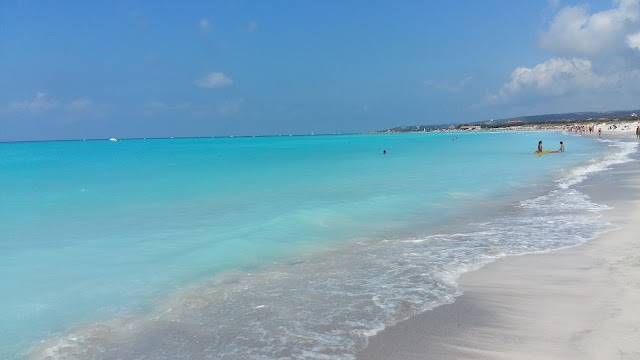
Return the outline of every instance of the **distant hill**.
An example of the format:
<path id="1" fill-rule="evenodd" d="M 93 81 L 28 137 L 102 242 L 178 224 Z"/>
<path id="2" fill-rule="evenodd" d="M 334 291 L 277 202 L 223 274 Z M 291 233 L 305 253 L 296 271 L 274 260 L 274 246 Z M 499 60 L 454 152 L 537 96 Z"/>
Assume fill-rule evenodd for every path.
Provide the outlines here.
<path id="1" fill-rule="evenodd" d="M 640 113 L 640 110 L 615 110 L 617 111 L 595 112 L 579 112 L 555 114 L 535 115 L 493 120 L 493 124 L 506 124 L 510 121 L 521 120 L 526 124 L 546 123 L 565 122 L 588 121 L 592 121 L 600 119 L 615 120 L 631 119 L 631 114 L 636 114 Z M 481 121 L 472 123 L 479 125 L 486 125 L 487 121 Z"/>
<path id="2" fill-rule="evenodd" d="M 457 128 L 464 125 L 480 125 L 483 127 L 504 127 L 529 124 L 560 123 L 580 122 L 591 121 L 636 121 L 638 116 L 632 118 L 632 114 L 640 114 L 640 109 L 636 110 L 620 110 L 600 112 L 580 112 L 553 114 L 536 115 L 524 116 L 500 119 L 496 119 L 464 123 L 441 124 L 427 125 L 409 125 L 401 126 L 379 131 L 377 133 L 390 132 L 418 132 Z"/>

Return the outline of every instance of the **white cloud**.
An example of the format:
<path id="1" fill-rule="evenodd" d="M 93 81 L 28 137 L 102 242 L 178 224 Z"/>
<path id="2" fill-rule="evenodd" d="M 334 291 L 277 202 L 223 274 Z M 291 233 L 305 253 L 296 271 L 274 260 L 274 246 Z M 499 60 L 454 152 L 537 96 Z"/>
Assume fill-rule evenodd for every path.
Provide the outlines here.
<path id="1" fill-rule="evenodd" d="M 251 21 L 247 24 L 246 29 L 249 32 L 253 32 L 257 31 L 259 26 L 258 22 L 254 21 Z"/>
<path id="2" fill-rule="evenodd" d="M 607 10 L 590 14 L 586 6 L 569 6 L 560 10 L 552 21 L 548 31 L 541 35 L 540 44 L 543 49 L 549 50 L 557 55 L 582 56 L 599 54 L 621 46 L 625 36 L 630 28 L 636 28 L 640 23 L 640 11 L 639 0 L 616 0 L 614 8 Z"/>
<path id="3" fill-rule="evenodd" d="M 509 80 L 496 92 L 488 97 L 488 101 L 502 103 L 524 99 L 529 96 L 541 96 L 559 103 L 563 99 L 573 98 L 575 102 L 590 103 L 588 99 L 599 98 L 612 104 L 621 104 L 619 99 L 640 96 L 640 91 L 635 80 L 640 69 L 640 58 L 637 52 L 628 49 L 640 50 L 640 0 L 614 0 L 610 9 L 592 13 L 586 6 L 567 6 L 559 9 L 550 22 L 549 29 L 540 35 L 540 46 L 551 54 L 550 59 L 532 67 L 520 66 L 513 71 Z"/>
<path id="4" fill-rule="evenodd" d="M 58 108 L 59 104 L 58 100 L 48 99 L 44 92 L 37 92 L 34 100 L 29 100 L 14 102 L 11 105 L 11 107 L 18 110 L 34 111 L 41 111 L 53 109 Z"/>
<path id="5" fill-rule="evenodd" d="M 244 103 L 244 99 L 235 99 L 237 100 L 232 100 L 228 101 L 221 105 L 218 109 L 219 114 L 224 116 L 228 116 L 233 115 L 237 113 L 241 110 L 242 106 Z"/>
<path id="6" fill-rule="evenodd" d="M 144 105 L 144 108 L 148 110 L 184 110 L 193 108 L 193 106 L 189 103 L 183 103 L 172 105 L 166 104 L 165 102 L 161 101 L 153 101 Z"/>
<path id="7" fill-rule="evenodd" d="M 200 30 L 202 34 L 207 34 L 211 32 L 212 30 L 212 26 L 210 22 L 207 19 L 203 18 L 198 23 L 198 27 Z"/>
<path id="8" fill-rule="evenodd" d="M 208 88 L 215 88 L 227 86 L 232 84 L 233 80 L 225 75 L 224 73 L 220 72 L 213 72 L 208 74 L 204 77 L 193 82 L 196 86 Z"/>
<path id="9" fill-rule="evenodd" d="M 166 107 L 166 105 L 164 102 L 158 101 L 154 101 L 144 105 L 145 108 L 148 109 L 162 109 Z"/>
<path id="10" fill-rule="evenodd" d="M 105 107 L 92 101 L 89 97 L 85 96 L 79 97 L 69 101 L 60 101 L 51 98 L 43 92 L 38 91 L 32 100 L 17 101 L 10 104 L 11 108 L 24 114 L 29 114 L 35 116 L 52 116 L 54 113 L 56 118 L 62 121 L 75 121 L 90 118 L 99 118 L 105 116 Z"/>
<path id="11" fill-rule="evenodd" d="M 553 58 L 545 62 L 537 65 L 532 68 L 518 67 L 512 72 L 510 81 L 506 83 L 498 93 L 488 97 L 491 102 L 505 102 L 524 95 L 537 95 L 554 96 L 563 95 L 576 90 L 595 89 L 615 84 L 618 79 L 615 75 L 601 76 L 595 73 L 592 68 L 591 60 L 576 58 L 571 59 L 561 58 Z"/>
<path id="12" fill-rule="evenodd" d="M 81 111 L 89 109 L 92 105 L 93 104 L 91 100 L 87 97 L 82 97 L 73 101 L 68 105 L 68 109 L 75 111 Z"/>
<path id="13" fill-rule="evenodd" d="M 633 34 L 627 36 L 626 41 L 627 45 L 631 48 L 640 51 L 640 32 Z"/>
<path id="14" fill-rule="evenodd" d="M 427 87 L 446 92 L 451 93 L 456 93 L 460 91 L 464 88 L 471 82 L 473 78 L 469 76 L 457 82 L 453 83 L 446 81 L 442 81 L 428 80 L 423 83 Z"/>

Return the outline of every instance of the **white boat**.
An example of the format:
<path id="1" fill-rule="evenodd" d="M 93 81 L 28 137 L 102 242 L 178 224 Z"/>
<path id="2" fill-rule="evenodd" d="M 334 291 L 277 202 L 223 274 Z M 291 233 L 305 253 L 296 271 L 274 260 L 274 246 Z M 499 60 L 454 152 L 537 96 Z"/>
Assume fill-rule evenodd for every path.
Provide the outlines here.
<path id="1" fill-rule="evenodd" d="M 113 137 L 108 140 L 110 141 L 117 142 L 118 140 L 119 139 Z"/>

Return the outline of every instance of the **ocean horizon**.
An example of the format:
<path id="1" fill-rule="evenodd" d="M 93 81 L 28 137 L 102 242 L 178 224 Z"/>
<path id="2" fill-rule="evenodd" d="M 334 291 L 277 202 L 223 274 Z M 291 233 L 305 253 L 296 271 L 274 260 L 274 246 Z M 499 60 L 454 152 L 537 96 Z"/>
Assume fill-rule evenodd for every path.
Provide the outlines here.
<path id="1" fill-rule="evenodd" d="M 49 139 L 25 140 L 12 140 L 0 141 L 0 143 L 21 143 L 44 142 L 64 142 L 87 141 L 102 141 L 114 139 L 116 141 L 147 140 L 166 140 L 189 139 L 212 139 L 235 138 L 253 138 L 286 137 L 326 136 L 370 135 L 381 134 L 385 134 L 378 132 L 367 132 L 363 133 L 359 132 L 347 132 L 343 133 L 320 133 L 276 134 L 272 134 L 250 135 L 251 134 L 237 135 L 197 136 L 170 136 L 148 137 L 140 137 L 136 136 L 132 137 L 116 137 L 106 138 L 102 137 L 90 138 Z"/>
<path id="2" fill-rule="evenodd" d="M 252 136 L 0 143 L 0 182 L 3 206 L 0 210 L 0 294 L 0 357 L 9 359 L 196 358 L 352 359 L 380 329 L 452 301 L 460 294 L 457 277 L 502 257 L 548 251 L 579 245 L 615 227 L 598 217 L 608 207 L 595 203 L 579 189 L 581 181 L 626 160 L 638 143 L 563 133 L 564 132 L 501 132 Z M 567 152 L 534 156 L 538 141 L 554 151 L 563 140 Z"/>

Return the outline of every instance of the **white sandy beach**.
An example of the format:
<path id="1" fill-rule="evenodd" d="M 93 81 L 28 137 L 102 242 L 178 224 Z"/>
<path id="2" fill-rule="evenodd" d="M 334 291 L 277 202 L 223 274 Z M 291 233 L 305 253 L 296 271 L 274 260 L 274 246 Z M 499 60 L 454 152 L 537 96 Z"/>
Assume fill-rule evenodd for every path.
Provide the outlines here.
<path id="1" fill-rule="evenodd" d="M 612 134 L 616 135 L 621 134 L 630 134 L 635 135 L 636 129 L 640 125 L 640 121 L 636 121 L 634 122 L 613 123 L 607 124 L 609 123 L 602 123 L 594 124 L 594 133 L 597 133 L 598 130 L 601 129 L 603 134 Z"/>
<path id="2" fill-rule="evenodd" d="M 535 131 L 546 130 L 559 130 L 575 132 L 575 127 L 580 127 L 584 125 L 587 129 L 591 125 L 593 129 L 593 133 L 585 132 L 580 135 L 587 135 L 596 136 L 600 134 L 605 136 L 626 137 L 636 137 L 636 130 L 639 125 L 640 127 L 640 121 L 623 122 L 617 121 L 612 121 L 610 122 L 578 123 L 571 125 L 567 124 L 527 125 L 514 126 L 501 129 L 499 130 Z"/>
<path id="3" fill-rule="evenodd" d="M 595 180 L 589 180 L 580 188 L 597 202 L 609 205 L 615 208 L 604 212 L 605 219 L 617 225 L 619 229 L 602 235 L 584 245 L 549 253 L 506 258 L 497 261 L 478 271 L 463 275 L 459 282 L 465 293 L 452 304 L 443 306 L 386 329 L 370 340 L 368 347 L 358 354 L 358 359 L 529 359 L 640 359 L 640 235 L 640 171 L 636 162 L 632 162 L 611 171 Z M 630 135 L 635 136 L 635 126 L 632 131 L 626 130 Z M 621 134 L 622 129 L 606 131 Z"/>
<path id="4" fill-rule="evenodd" d="M 587 127 L 590 125 L 594 128 L 592 133 L 585 132 L 583 135 L 590 135 L 592 136 L 601 134 L 603 136 L 626 137 L 636 137 L 636 130 L 640 125 L 640 121 L 634 121 L 630 122 L 600 122 L 587 125 Z"/>

